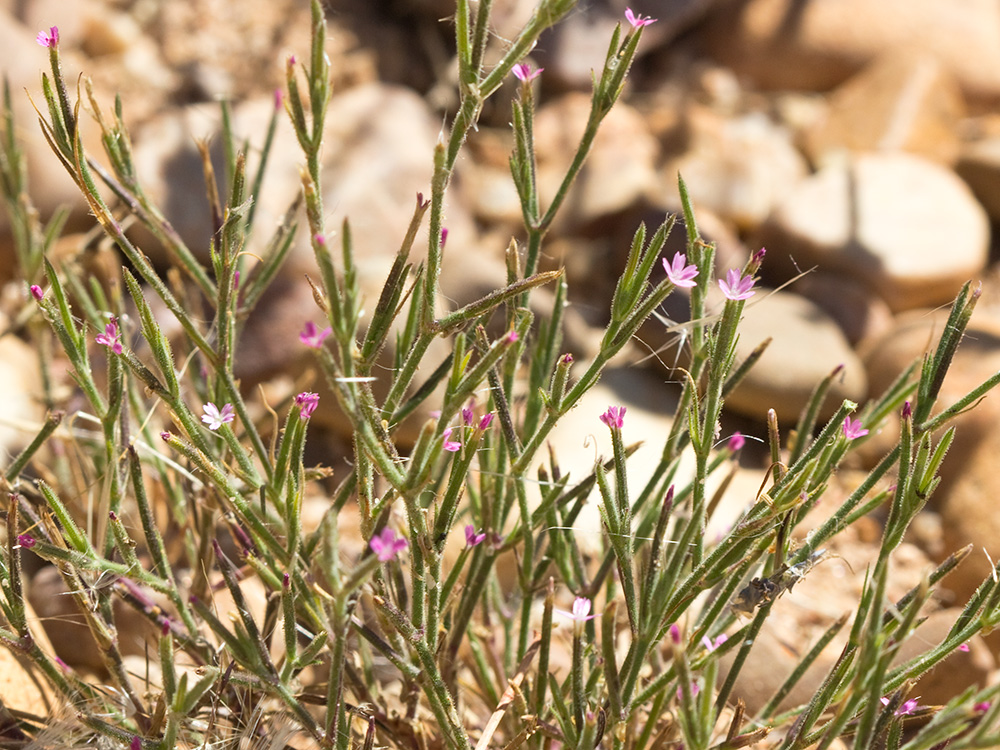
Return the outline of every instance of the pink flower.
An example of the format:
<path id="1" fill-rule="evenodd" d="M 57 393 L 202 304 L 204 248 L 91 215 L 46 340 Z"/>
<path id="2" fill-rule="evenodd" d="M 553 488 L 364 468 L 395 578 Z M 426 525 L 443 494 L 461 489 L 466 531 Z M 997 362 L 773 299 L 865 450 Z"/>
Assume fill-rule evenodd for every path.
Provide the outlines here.
<path id="1" fill-rule="evenodd" d="M 35 546 L 36 540 L 31 536 L 27 534 L 17 535 L 17 542 L 20 547 L 29 549 Z"/>
<path id="2" fill-rule="evenodd" d="M 911 403 L 908 399 L 907 401 L 905 401 L 901 411 L 901 415 L 904 420 L 909 420 L 912 416 L 912 408 Z"/>
<path id="3" fill-rule="evenodd" d="M 470 400 L 469 404 L 461 410 L 463 424 L 470 427 L 474 421 L 474 401 Z"/>
<path id="4" fill-rule="evenodd" d="M 735 453 L 743 448 L 747 439 L 738 431 L 733 433 L 728 442 L 728 448 Z"/>
<path id="5" fill-rule="evenodd" d="M 505 337 L 507 342 L 511 344 L 517 342 L 519 338 L 519 334 L 515 330 L 511 330 Z"/>
<path id="6" fill-rule="evenodd" d="M 583 597 L 576 597 L 572 606 L 572 611 L 568 612 L 564 610 L 556 609 L 555 612 L 572 620 L 575 635 L 581 635 L 583 631 L 583 627 L 586 621 L 593 619 L 599 615 L 595 614 L 590 614 L 592 603 L 590 599 Z"/>
<path id="7" fill-rule="evenodd" d="M 969 652 L 970 648 L 968 643 L 964 643 L 958 646 L 958 651 L 965 653 Z"/>
<path id="8" fill-rule="evenodd" d="M 710 653 L 715 650 L 728 641 L 728 636 L 725 634 L 720 634 L 714 641 L 707 636 L 708 635 L 702 637 L 701 642 Z"/>
<path id="9" fill-rule="evenodd" d="M 617 407 L 609 406 L 606 412 L 600 415 L 599 420 L 610 428 L 615 429 L 622 429 L 623 425 L 623 419 L 626 412 L 626 407 L 622 406 Z"/>
<path id="10" fill-rule="evenodd" d="M 919 708 L 918 699 L 914 698 L 907 701 L 894 711 L 894 716 L 903 716 L 911 714 Z M 883 697 L 879 700 L 885 707 L 890 703 L 890 699 L 887 697 Z"/>
<path id="11" fill-rule="evenodd" d="M 561 364 L 568 365 L 573 363 L 573 357 L 571 353 L 566 353 L 561 357 L 560 362 Z"/>
<path id="12" fill-rule="evenodd" d="M 730 269 L 727 273 L 727 278 L 724 282 L 721 278 L 718 282 L 723 294 L 729 299 L 734 301 L 745 300 L 753 296 L 755 293 L 752 289 L 755 283 L 752 276 L 742 277 L 740 271 L 736 269 Z"/>
<path id="13" fill-rule="evenodd" d="M 402 537 L 396 538 L 395 532 L 387 526 L 383 528 L 379 534 L 372 537 L 369 543 L 370 548 L 380 561 L 387 562 L 395 558 L 398 553 L 408 547 L 408 542 Z"/>
<path id="14" fill-rule="evenodd" d="M 866 435 L 870 432 L 863 427 L 860 420 L 853 420 L 849 417 L 846 417 L 843 424 L 843 434 L 849 441 Z"/>
<path id="15" fill-rule="evenodd" d="M 676 623 L 672 623 L 669 628 L 669 634 L 672 642 L 676 645 L 681 645 L 681 632 L 679 627 Z"/>
<path id="16" fill-rule="evenodd" d="M 634 29 L 638 29 L 656 22 L 657 19 L 650 17 L 645 17 L 635 14 L 630 8 L 626 8 L 625 15 L 626 19 L 632 27 Z"/>
<path id="17" fill-rule="evenodd" d="M 58 27 L 54 26 L 49 29 L 48 33 L 41 31 L 36 35 L 36 42 L 41 46 L 49 48 L 57 46 L 59 41 L 59 34 Z"/>
<path id="18" fill-rule="evenodd" d="M 479 422 L 479 430 L 484 431 L 489 428 L 491 424 L 494 417 L 493 413 L 491 412 L 482 416 Z"/>
<path id="19" fill-rule="evenodd" d="M 766 247 L 761 247 L 758 251 L 754 252 L 751 259 L 752 263 L 759 265 L 763 260 L 766 254 Z"/>
<path id="20" fill-rule="evenodd" d="M 686 287 L 688 288 L 696 286 L 695 278 L 698 274 L 698 269 L 696 265 L 686 265 L 686 255 L 678 252 L 674 256 L 672 262 L 668 263 L 666 258 L 663 259 L 663 266 L 669 280 L 673 284 L 678 287 Z"/>
<path id="21" fill-rule="evenodd" d="M 320 331 L 316 325 L 311 321 L 307 321 L 302 332 L 300 332 L 299 337 L 300 342 L 310 348 L 319 349 L 322 347 L 324 341 L 332 332 L 332 328 L 328 327 Z"/>
<path id="22" fill-rule="evenodd" d="M 96 336 L 95 339 L 96 342 L 107 347 L 117 354 L 121 354 L 123 350 L 121 342 L 118 339 L 118 327 L 116 319 L 112 319 L 105 327 L 105 332 Z"/>
<path id="23" fill-rule="evenodd" d="M 274 92 L 274 104 L 275 110 L 281 110 L 283 106 L 284 97 L 283 92 L 281 88 L 276 88 Z"/>
<path id="24" fill-rule="evenodd" d="M 319 399 L 319 394 L 310 392 L 303 392 L 296 395 L 294 403 L 300 407 L 300 419 L 309 419 L 317 408 Z"/>
<path id="25" fill-rule="evenodd" d="M 442 227 L 440 234 L 440 247 L 443 249 L 445 246 L 448 237 L 449 231 L 447 227 Z"/>
<path id="26" fill-rule="evenodd" d="M 478 545 L 484 541 L 487 533 L 483 532 L 476 534 L 475 527 L 471 524 L 465 525 L 465 534 L 467 545 L 470 548 Z"/>
<path id="27" fill-rule="evenodd" d="M 40 301 L 43 299 L 44 293 L 40 286 L 36 285 L 30 285 L 30 291 L 31 295 L 37 300 L 35 301 Z"/>
<path id="28" fill-rule="evenodd" d="M 539 68 L 535 70 L 532 70 L 531 66 L 525 63 L 522 63 L 514 66 L 512 71 L 516 78 L 524 83 L 528 83 L 540 75 L 544 68 Z"/>
<path id="29" fill-rule="evenodd" d="M 450 452 L 456 452 L 460 450 L 461 446 L 461 442 L 448 440 L 453 430 L 449 428 L 443 432 L 443 449 Z"/>
<path id="30" fill-rule="evenodd" d="M 974 713 L 984 713 L 990 709 L 991 703 L 988 701 L 981 702 L 977 702 L 973 707 Z"/>
<path id="31" fill-rule="evenodd" d="M 210 430 L 216 430 L 224 424 L 233 422 L 235 413 L 232 404 L 228 403 L 224 404 L 221 410 L 213 403 L 209 402 L 203 406 L 204 415 L 201 418 L 203 422 L 207 424 Z"/>

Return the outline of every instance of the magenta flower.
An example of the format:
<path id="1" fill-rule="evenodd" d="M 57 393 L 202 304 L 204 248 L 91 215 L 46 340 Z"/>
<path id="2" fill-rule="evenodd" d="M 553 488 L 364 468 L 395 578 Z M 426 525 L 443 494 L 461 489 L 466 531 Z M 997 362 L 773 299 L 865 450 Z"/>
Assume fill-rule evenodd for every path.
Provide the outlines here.
<path id="1" fill-rule="evenodd" d="M 905 401 L 901 411 L 901 415 L 904 420 L 911 419 L 912 415 L 912 408 L 911 403 L 908 399 L 907 401 Z"/>
<path id="2" fill-rule="evenodd" d="M 911 714 L 919 708 L 918 699 L 914 698 L 907 701 L 894 711 L 894 716 L 905 716 Z M 885 707 L 890 703 L 890 699 L 887 697 L 881 697 L 880 701 Z"/>
<path id="3" fill-rule="evenodd" d="M 461 412 L 463 424 L 470 427 L 474 421 L 474 401 L 470 400 L 469 404 L 465 407 L 462 408 Z"/>
<path id="4" fill-rule="evenodd" d="M 233 422 L 235 414 L 234 407 L 229 403 L 224 404 L 221 410 L 213 403 L 209 402 L 203 406 L 204 415 L 201 418 L 203 422 L 207 424 L 209 429 L 215 431 L 224 424 Z"/>
<path id="5" fill-rule="evenodd" d="M 35 546 L 36 540 L 31 536 L 27 534 L 17 535 L 17 542 L 20 547 L 29 549 Z"/>
<path id="6" fill-rule="evenodd" d="M 540 75 L 544 68 L 540 68 L 533 70 L 529 64 L 523 63 L 514 66 L 512 71 L 516 78 L 524 83 L 528 83 Z"/>
<path id="7" fill-rule="evenodd" d="M 484 431 L 489 428 L 491 424 L 494 417 L 493 413 L 491 412 L 482 416 L 479 422 L 479 430 Z"/>
<path id="8" fill-rule="evenodd" d="M 445 246 L 448 237 L 449 231 L 447 227 L 442 227 L 440 234 L 440 247 L 442 250 Z"/>
<path id="9" fill-rule="evenodd" d="M 590 599 L 583 597 L 576 597 L 572 606 L 572 612 L 556 609 L 555 612 L 572 620 L 575 635 L 581 635 L 586 621 L 593 619 L 599 615 L 595 614 L 590 614 L 592 603 Z"/>
<path id="10" fill-rule="evenodd" d="M 843 424 L 843 434 L 849 441 L 866 435 L 870 432 L 863 427 L 860 419 L 856 420 L 852 420 L 850 417 L 846 417 Z"/>
<path id="11" fill-rule="evenodd" d="M 573 357 L 571 353 L 566 353 L 561 357 L 560 362 L 561 364 L 568 365 L 573 363 Z"/>
<path id="12" fill-rule="evenodd" d="M 465 536 L 468 548 L 475 547 L 484 541 L 487 533 L 483 532 L 477 534 L 475 528 L 472 524 L 465 525 Z"/>
<path id="13" fill-rule="evenodd" d="M 600 415 L 599 420 L 610 428 L 615 429 L 622 429 L 623 425 L 623 419 L 626 412 L 626 407 L 622 406 L 617 407 L 609 406 L 606 412 Z"/>
<path id="14" fill-rule="evenodd" d="M 43 299 L 44 293 L 40 286 L 36 285 L 30 285 L 30 291 L 31 295 L 37 300 L 35 301 L 40 301 Z"/>
<path id="15" fill-rule="evenodd" d="M 681 645 L 681 632 L 678 624 L 674 623 L 669 626 L 668 630 L 672 642 L 676 645 Z"/>
<path id="16" fill-rule="evenodd" d="M 395 532 L 387 526 L 383 528 L 380 533 L 372 537 L 369 543 L 370 548 L 380 561 L 387 562 L 395 558 L 398 553 L 404 550 L 408 547 L 408 542 L 403 537 L 397 538 Z"/>
<path id="17" fill-rule="evenodd" d="M 307 392 L 303 392 L 296 395 L 294 403 L 300 407 L 300 419 L 309 419 L 315 411 L 318 405 L 319 397 L 318 393 Z"/>
<path id="18" fill-rule="evenodd" d="M 450 452 L 456 452 L 460 450 L 461 446 L 461 442 L 449 440 L 449 438 L 452 432 L 452 428 L 448 428 L 443 433 L 443 449 Z"/>
<path id="19" fill-rule="evenodd" d="M 728 448 L 735 453 L 743 448 L 746 442 L 746 438 L 738 431 L 733 433 L 728 442 Z"/>
<path id="20" fill-rule="evenodd" d="M 975 713 L 985 713 L 991 707 L 991 703 L 988 701 L 984 701 L 982 702 L 978 702 L 974 704 L 973 709 Z"/>
<path id="21" fill-rule="evenodd" d="M 638 29 L 656 22 L 657 19 L 636 14 L 630 8 L 626 8 L 625 15 L 626 19 L 632 27 L 634 29 Z"/>
<path id="22" fill-rule="evenodd" d="M 678 252 L 674 256 L 672 262 L 668 263 L 666 258 L 663 259 L 663 266 L 669 280 L 673 284 L 678 287 L 684 287 L 688 288 L 696 286 L 695 278 L 698 274 L 698 269 L 696 265 L 686 265 L 686 255 Z"/>
<path id="23" fill-rule="evenodd" d="M 105 332 L 96 336 L 95 341 L 99 344 L 103 345 L 107 347 L 117 354 L 121 354 L 123 350 L 122 345 L 118 337 L 119 335 L 117 321 L 113 318 L 105 327 Z"/>
<path id="24" fill-rule="evenodd" d="M 332 328 L 328 327 L 320 331 L 316 325 L 311 321 L 307 321 L 302 332 L 300 332 L 299 337 L 300 342 L 310 348 L 319 349 L 322 347 L 324 341 L 332 332 Z"/>
<path id="25" fill-rule="evenodd" d="M 511 330 L 505 337 L 507 342 L 513 344 L 519 340 L 519 335 L 516 330 Z"/>
<path id="26" fill-rule="evenodd" d="M 729 299 L 734 301 L 745 300 L 753 296 L 755 293 L 752 289 L 755 283 L 752 276 L 742 277 L 740 271 L 736 269 L 730 269 L 727 273 L 727 278 L 725 281 L 721 279 L 717 280 L 724 295 Z"/>
<path id="27" fill-rule="evenodd" d="M 964 653 L 968 653 L 970 651 L 970 647 L 968 643 L 964 643 L 960 645 L 959 645 L 957 649 L 959 651 Z"/>
<path id="28" fill-rule="evenodd" d="M 36 42 L 41 46 L 49 48 L 57 46 L 59 41 L 59 34 L 58 27 L 54 26 L 49 29 L 48 33 L 41 31 L 36 35 Z"/>
<path id="29" fill-rule="evenodd" d="M 721 634 L 714 639 L 714 641 L 707 636 L 708 635 L 702 637 L 701 642 L 704 645 L 708 652 L 712 652 L 728 641 L 728 636 L 725 634 Z"/>

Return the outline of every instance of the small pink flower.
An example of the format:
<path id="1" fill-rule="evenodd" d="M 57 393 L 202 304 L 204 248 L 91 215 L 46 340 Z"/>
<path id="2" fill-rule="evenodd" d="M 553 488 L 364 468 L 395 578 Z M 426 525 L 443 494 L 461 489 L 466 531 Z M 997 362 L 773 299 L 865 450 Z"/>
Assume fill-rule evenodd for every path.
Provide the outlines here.
<path id="1" fill-rule="evenodd" d="M 27 534 L 22 534 L 17 536 L 17 541 L 19 546 L 23 548 L 29 549 L 35 546 L 36 540 L 31 536 Z"/>
<path id="2" fill-rule="evenodd" d="M 573 357 L 571 353 L 566 353 L 561 357 L 560 362 L 561 364 L 568 365 L 573 363 Z"/>
<path id="3" fill-rule="evenodd" d="M 41 31 L 36 35 L 36 42 L 41 46 L 49 48 L 57 46 L 59 41 L 59 34 L 58 27 L 54 26 L 49 29 L 48 33 Z"/>
<path id="4" fill-rule="evenodd" d="M 763 260 L 766 254 L 766 247 L 761 247 L 758 251 L 754 252 L 751 259 L 752 263 L 759 265 Z"/>
<path id="5" fill-rule="evenodd" d="M 447 227 L 442 227 L 440 235 L 440 247 L 443 249 L 445 246 L 448 237 L 449 231 Z"/>
<path id="6" fill-rule="evenodd" d="M 43 299 L 44 293 L 40 286 L 36 285 L 30 285 L 30 291 L 31 295 L 37 300 L 35 301 L 40 301 Z"/>
<path id="7" fill-rule="evenodd" d="M 714 641 L 707 636 L 708 635 L 702 637 L 701 642 L 710 653 L 715 650 L 728 641 L 728 636 L 725 634 L 720 634 Z"/>
<path id="8" fill-rule="evenodd" d="M 479 422 L 479 430 L 484 431 L 489 428 L 493 420 L 494 416 L 492 412 L 490 412 L 482 416 Z"/>
<path id="9" fill-rule="evenodd" d="M 894 716 L 905 716 L 911 714 L 919 708 L 918 699 L 914 698 L 907 701 L 894 711 Z M 890 699 L 887 697 L 881 697 L 880 701 L 885 707 L 890 703 Z"/>
<path id="10" fill-rule="evenodd" d="M 290 54 L 292 55 L 289 55 L 286 62 L 287 66 L 291 67 L 295 65 L 297 61 L 296 57 L 294 54 Z"/>
<path id="11" fill-rule="evenodd" d="M 989 710 L 992 704 L 988 701 L 984 701 L 982 702 L 977 702 L 973 707 L 973 711 L 976 713 L 984 713 Z"/>
<path id="12" fill-rule="evenodd" d="M 322 247 L 325 247 L 326 243 L 325 235 L 321 234 L 315 234 L 314 239 L 316 244 Z"/>
<path id="13" fill-rule="evenodd" d="M 576 597 L 572 606 L 572 612 L 556 609 L 555 612 L 572 620 L 574 629 L 574 634 L 578 635 L 582 634 L 585 622 L 599 616 L 596 614 L 590 614 L 592 603 L 590 599 L 583 597 Z"/>
<path id="14" fill-rule="evenodd" d="M 674 645 L 681 645 L 681 632 L 679 627 L 676 623 L 672 623 L 668 629 L 671 640 Z"/>
<path id="15" fill-rule="evenodd" d="M 474 401 L 470 400 L 469 404 L 461 410 L 463 424 L 470 427 L 474 421 Z"/>
<path id="16" fill-rule="evenodd" d="M 506 342 L 513 344 L 519 340 L 519 335 L 516 330 L 511 330 L 506 336 Z"/>
<path id="17" fill-rule="evenodd" d="M 299 337 L 300 342 L 308 347 L 316 349 L 320 349 L 323 345 L 324 340 L 332 333 L 332 328 L 328 327 L 320 331 L 316 325 L 311 321 L 307 321 L 302 332 L 300 332 Z"/>
<path id="18" fill-rule="evenodd" d="M 697 682 L 693 681 L 690 684 L 690 690 L 692 697 L 697 696 L 700 691 L 700 687 Z M 683 696 L 683 691 L 681 687 L 678 687 L 676 693 L 678 701 L 682 700 Z"/>
<path id="19" fill-rule="evenodd" d="M 668 263 L 666 257 L 662 260 L 664 269 L 670 282 L 676 286 L 689 288 L 698 285 L 694 280 L 698 274 L 698 269 L 696 265 L 686 265 L 686 255 L 679 252 L 674 255 L 672 262 Z"/>
<path id="20" fill-rule="evenodd" d="M 904 420 L 910 419 L 912 416 L 912 407 L 911 403 L 908 399 L 907 401 L 905 401 L 901 411 L 901 415 Z"/>
<path id="21" fill-rule="evenodd" d="M 609 406 L 606 412 L 600 415 L 599 420 L 610 428 L 615 429 L 622 429 L 623 425 L 623 419 L 626 412 L 626 406 L 621 406 L 617 407 Z"/>
<path id="22" fill-rule="evenodd" d="M 486 536 L 486 532 L 476 533 L 475 528 L 472 524 L 465 525 L 465 536 L 468 548 L 477 546 L 485 540 Z"/>
<path id="23" fill-rule="evenodd" d="M 162 431 L 160 434 L 161 439 L 165 441 L 169 441 L 170 440 L 172 436 L 170 432 L 166 431 Z"/>
<path id="24" fill-rule="evenodd" d="M 755 283 L 752 276 L 742 277 L 740 271 L 736 269 L 730 269 L 727 273 L 727 278 L 725 281 L 721 279 L 717 280 L 724 295 L 729 299 L 734 301 L 745 300 L 753 296 L 755 293 L 752 289 Z"/>
<path id="25" fill-rule="evenodd" d="M 449 438 L 453 430 L 450 427 L 443 432 L 443 449 L 450 452 L 458 452 L 461 448 L 461 442 L 449 440 Z"/>
<path id="26" fill-rule="evenodd" d="M 395 558 L 397 554 L 408 547 L 408 542 L 403 537 L 397 538 L 395 532 L 387 526 L 377 535 L 373 536 L 369 543 L 370 548 L 380 561 L 387 562 Z"/>
<path id="27" fill-rule="evenodd" d="M 300 407 L 300 419 L 309 419 L 315 411 L 318 405 L 319 397 L 318 393 L 307 392 L 303 392 L 296 395 L 294 403 Z"/>
<path id="28" fill-rule="evenodd" d="M 121 354 L 123 350 L 121 342 L 118 339 L 118 327 L 116 319 L 112 319 L 105 327 L 105 332 L 96 336 L 95 341 L 99 344 L 103 345 L 107 347 L 117 354 Z"/>
<path id="29" fill-rule="evenodd" d="M 849 441 L 866 435 L 870 432 L 863 427 L 860 420 L 853 420 L 849 417 L 846 417 L 843 424 L 843 434 Z"/>
<path id="30" fill-rule="evenodd" d="M 224 424 L 233 422 L 235 415 L 234 407 L 229 403 L 224 404 L 221 410 L 213 403 L 209 402 L 203 406 L 204 415 L 201 418 L 203 422 L 207 424 L 209 429 L 215 431 Z"/>
<path id="31" fill-rule="evenodd" d="M 528 83 L 540 75 L 544 68 L 539 68 L 533 71 L 529 64 L 523 63 L 514 66 L 512 72 L 517 79 L 525 83 Z"/>
<path id="32" fill-rule="evenodd" d="M 284 97 L 282 89 L 276 88 L 274 92 L 274 106 L 276 110 L 280 111 L 283 107 Z"/>
<path id="33" fill-rule="evenodd" d="M 634 29 L 638 29 L 656 22 L 657 19 L 636 14 L 630 8 L 626 8 L 625 15 L 626 19 L 632 27 Z"/>
<path id="34" fill-rule="evenodd" d="M 970 650 L 969 644 L 968 643 L 964 643 L 960 645 L 959 645 L 957 650 L 964 653 L 968 653 Z"/>
<path id="35" fill-rule="evenodd" d="M 746 438 L 738 431 L 733 433 L 728 442 L 728 447 L 732 452 L 736 452 L 742 449 L 746 442 Z"/>

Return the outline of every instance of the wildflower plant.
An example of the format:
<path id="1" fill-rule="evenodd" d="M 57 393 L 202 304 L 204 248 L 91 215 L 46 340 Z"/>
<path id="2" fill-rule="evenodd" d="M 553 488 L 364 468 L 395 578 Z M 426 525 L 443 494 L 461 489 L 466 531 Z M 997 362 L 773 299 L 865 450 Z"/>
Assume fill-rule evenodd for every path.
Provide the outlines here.
<path id="1" fill-rule="evenodd" d="M 17 732 L 40 743 L 90 741 L 131 748 L 232 747 L 248 742 L 316 747 L 492 747 L 735 748 L 753 745 L 773 731 L 781 748 L 827 747 L 838 737 L 857 747 L 984 747 L 1000 743 L 998 689 L 968 690 L 943 707 L 923 708 L 907 693 L 913 682 L 977 633 L 1000 625 L 1000 582 L 986 578 L 944 640 L 902 664 L 892 662 L 936 585 L 968 551 L 953 556 L 898 602 L 887 599 L 892 550 L 939 483 L 937 473 L 955 433 L 948 423 L 1000 381 L 998 374 L 952 405 L 934 406 L 944 377 L 979 295 L 963 287 L 936 350 L 863 409 L 845 401 L 825 424 L 817 418 L 835 372 L 821 382 L 788 441 L 772 414 L 768 439 L 773 462 L 767 489 L 714 543 L 704 533 L 715 510 L 707 483 L 745 443 L 738 433 L 720 444 L 719 426 L 726 396 L 754 362 L 736 362 L 739 322 L 764 258 L 763 250 L 719 279 L 712 245 L 702 241 L 683 181 L 678 182 L 688 246 L 668 262 L 662 252 L 675 218 L 636 230 L 597 355 L 581 363 L 562 349 L 562 316 L 569 282 L 561 271 L 538 271 L 541 247 L 628 75 L 645 27 L 655 21 L 632 13 L 612 33 L 606 60 L 595 74 L 590 117 L 562 183 L 547 202 L 539 195 L 535 176 L 533 70 L 522 62 L 544 31 L 572 10 L 575 0 L 544 0 L 496 61 L 485 59 L 491 2 L 455 2 L 459 103 L 434 151 L 430 193 L 416 197 L 414 215 L 365 328 L 349 223 L 331 233 L 322 199 L 321 147 L 331 80 L 321 4 L 312 0 L 312 45 L 301 62 L 289 57 L 274 117 L 289 116 L 302 151 L 304 223 L 291 211 L 256 267 L 243 264 L 268 148 L 253 169 L 225 130 L 230 159 L 225 196 L 208 195 L 219 219 L 206 265 L 181 240 L 140 185 L 119 100 L 109 120 L 84 77 L 70 97 L 55 27 L 38 35 L 51 61 L 38 109 L 45 137 L 122 259 L 124 294 L 108 293 L 47 253 L 63 218 L 43 228 L 32 211 L 7 92 L 0 166 L 25 292 L 25 332 L 37 345 L 50 417 L 4 471 L 6 544 L 0 559 L 0 644 L 25 658 L 65 708 L 49 717 L 17 717 Z M 690 366 L 682 374 L 678 404 L 651 477 L 641 485 L 629 479 L 626 407 L 592 415 L 611 432 L 613 452 L 584 477 L 569 476 L 542 446 L 648 318 L 678 286 L 691 293 Z M 777 706 L 848 619 L 838 620 L 761 711 L 746 716 L 735 683 L 776 601 L 810 571 L 830 539 L 868 512 L 888 508 L 882 542 L 852 617 L 848 643 L 811 701 L 779 714 Z M 524 244 L 512 244 L 507 284 L 481 299 L 439 315 L 439 277 L 447 260 L 444 208 L 455 164 L 485 102 L 510 75 L 523 82 L 512 105 L 511 175 L 521 202 Z M 352 466 L 332 472 L 305 463 L 305 445 L 320 395 L 307 390 L 273 405 L 240 389 L 232 368 L 242 329 L 300 231 L 307 235 L 316 261 L 316 316 L 300 332 L 353 434 Z M 28 554 L 55 565 L 101 656 L 100 677 L 77 674 L 44 649 L 26 604 L 21 572 Z M 848 497 L 796 547 L 790 542 L 844 457 L 900 411 L 899 441 Z M 147 678 L 135 675 L 121 650 L 122 603 L 149 622 Z M 184 283 L 167 283 L 125 231 L 126 219 L 142 224 L 170 255 Z M 596 560 L 582 555 L 570 529 L 589 500 L 598 502 L 605 534 Z M 87 152 L 77 124 L 88 108 L 102 129 L 104 156 Z M 372 390 L 378 357 L 394 338 L 395 361 L 384 397 Z M 317 525 L 304 521 L 303 501 L 326 478 L 326 512 Z M 556 291 L 548 319 L 535 321 L 526 298 L 539 285 Z M 54 387 L 54 357 L 66 361 L 77 391 L 70 400 Z M 406 443 L 398 427 L 423 404 L 437 410 Z M 170 341 L 149 301 L 156 298 L 184 333 Z M 429 228 L 425 262 L 409 259 L 418 227 Z M 347 522 L 361 531 L 363 548 L 345 545 L 338 530 Z M 444 361 L 432 361 L 431 343 L 444 336 L 452 347 Z M 250 578 L 265 591 L 262 614 L 250 604 Z M 713 309 L 707 291 L 717 281 L 726 299 Z M 90 429 L 64 429 L 64 408 Z M 485 322 L 502 317 L 505 331 L 491 339 Z M 912 731 L 905 720 L 921 711 L 928 723 Z M 497 572 L 501 558 L 514 568 L 505 585 Z M 569 668 L 557 668 L 559 650 L 569 651 Z"/>

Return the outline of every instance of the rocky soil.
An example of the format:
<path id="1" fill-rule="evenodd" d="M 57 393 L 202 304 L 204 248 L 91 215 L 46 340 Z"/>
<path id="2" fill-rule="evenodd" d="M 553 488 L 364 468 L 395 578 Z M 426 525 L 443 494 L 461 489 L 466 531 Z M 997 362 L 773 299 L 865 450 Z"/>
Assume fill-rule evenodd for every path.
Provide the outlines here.
<path id="1" fill-rule="evenodd" d="M 774 343 L 731 399 L 727 430 L 763 438 L 766 409 L 774 408 L 787 431 L 819 378 L 843 367 L 826 407 L 831 413 L 844 397 L 863 403 L 930 346 L 945 320 L 942 310 L 966 280 L 982 281 L 982 301 L 945 390 L 945 404 L 1000 368 L 1000 295 L 992 230 L 1000 213 L 1000 6 L 989 0 L 854 0 L 679 0 L 634 0 L 633 10 L 662 18 L 647 30 L 627 93 L 602 130 L 578 185 L 543 251 L 545 268 L 565 267 L 571 291 L 569 345 L 580 362 L 590 354 L 637 222 L 656 224 L 679 207 L 675 175 L 685 175 L 704 235 L 718 244 L 720 271 L 743 264 L 749 252 L 766 245 L 765 285 L 748 308 L 740 345 L 742 357 L 769 335 Z M 59 25 L 69 78 L 89 74 L 104 108 L 120 90 L 142 180 L 190 246 L 205 253 L 211 232 L 195 139 L 219 143 L 219 98 L 231 101 L 236 132 L 248 141 L 254 163 L 288 56 L 308 50 L 308 3 L 290 0 L 0 0 L 0 66 L 11 83 L 20 135 L 27 144 L 33 195 L 44 217 L 63 204 L 72 207 L 71 234 L 59 244 L 67 263 L 79 256 L 91 227 L 84 204 L 49 153 L 24 90 L 39 104 L 39 77 L 48 57 L 33 41 L 38 29 Z M 326 138 L 326 203 L 331 230 L 350 217 L 365 289 L 373 303 L 411 213 L 415 193 L 428 190 L 433 144 L 456 99 L 448 0 L 331 0 L 328 15 L 335 90 Z M 896 560 L 899 595 L 959 545 L 976 545 L 968 561 L 946 581 L 923 632 L 928 645 L 945 633 L 959 606 L 1000 556 L 1000 476 L 994 469 L 1000 445 L 1000 396 L 993 395 L 960 421 L 959 441 L 945 465 L 946 480 Z M 520 210 L 507 171 L 511 84 L 485 112 L 459 169 L 447 208 L 449 234 L 442 286 L 455 305 L 474 299 L 504 280 L 503 250 L 519 234 Z M 625 0 L 589 0 L 539 45 L 531 60 L 542 67 L 535 127 L 543 196 L 553 194 L 586 118 L 590 69 L 601 64 L 611 28 L 622 18 Z M 594 453 L 581 436 L 598 433 L 594 418 L 611 402 L 629 406 L 628 440 L 650 439 L 635 457 L 637 481 L 667 425 L 683 304 L 665 310 L 556 439 L 567 469 L 591 467 Z M 877 517 L 846 532 L 832 555 L 775 607 L 770 650 L 753 652 L 763 665 L 738 691 L 753 709 L 830 622 L 851 608 L 879 534 Z M 244 383 L 290 392 L 309 378 L 308 360 L 295 339 L 304 319 L 320 320 L 304 277 L 313 262 L 304 244 L 295 249 L 276 290 L 250 324 L 238 364 Z M 37 430 L 42 411 L 17 331 L 0 338 L 0 385 L 4 390 L 0 442 L 9 451 Z M 273 227 L 297 190 L 299 153 L 289 126 L 281 124 L 260 203 L 259 227 Z M 977 643 L 917 687 L 924 703 L 942 702 L 968 684 L 993 679 L 998 644 Z M 14 281 L 9 226 L 0 215 L 0 274 L 8 284 L 0 295 L 0 311 L 13 315 L 27 292 Z M 496 0 L 499 21 L 491 40 L 493 54 L 530 13 L 534 0 Z M 750 449 L 730 496 L 735 509 L 752 497 L 764 471 L 764 453 Z M 328 442 L 317 449 L 336 471 L 343 471 L 344 422 L 334 410 L 319 411 Z M 9 705 L 41 699 L 0 680 L 0 696 Z M 40 580 L 34 590 L 39 615 L 60 623 L 58 612 L 40 611 L 55 600 Z M 63 658 L 85 668 L 87 650 L 74 643 Z M 878 460 L 884 443 L 875 435 L 860 462 Z M 828 500 L 851 488 L 853 472 L 847 471 Z M 145 251 L 160 264 L 167 262 L 157 247 L 139 237 Z"/>

